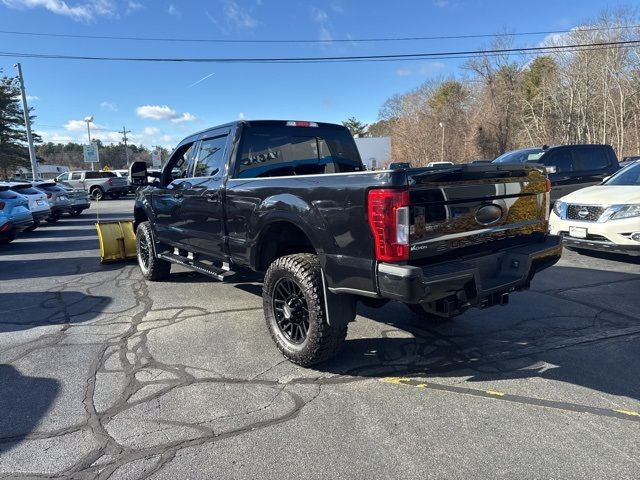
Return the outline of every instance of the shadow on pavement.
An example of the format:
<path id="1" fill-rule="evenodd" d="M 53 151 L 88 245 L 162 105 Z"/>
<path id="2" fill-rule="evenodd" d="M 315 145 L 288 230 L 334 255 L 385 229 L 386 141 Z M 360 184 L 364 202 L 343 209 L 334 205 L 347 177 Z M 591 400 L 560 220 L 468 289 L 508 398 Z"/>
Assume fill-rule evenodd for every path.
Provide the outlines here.
<path id="1" fill-rule="evenodd" d="M 8 332 L 25 330 L 31 328 L 47 325 L 61 325 L 71 323 L 79 323 L 89 321 L 100 315 L 102 310 L 113 301 L 110 297 L 89 295 L 76 291 L 60 291 L 52 292 L 0 293 L 0 309 L 2 313 L 0 320 L 0 334 Z"/>
<path id="2" fill-rule="evenodd" d="M 102 272 L 118 270 L 131 263 L 125 262 L 106 264 L 100 264 L 98 254 L 94 257 L 70 257 L 41 259 L 21 260 L 2 260 L 0 263 L 0 281 L 5 280 L 11 280 L 35 278 L 48 278 L 52 277 L 83 274 L 97 272 Z"/>
<path id="3" fill-rule="evenodd" d="M 404 305 L 392 302 L 378 310 L 359 305 L 357 314 L 388 326 L 371 338 L 348 338 L 341 352 L 335 359 L 314 367 L 323 372 L 370 377 L 405 376 L 461 378 L 468 382 L 486 382 L 494 380 L 538 378 L 560 381 L 610 394 L 640 399 L 640 383 L 637 378 L 640 364 L 640 299 L 635 292 L 640 275 L 612 272 L 617 278 L 616 288 L 607 290 L 602 295 L 626 296 L 631 299 L 626 308 L 614 310 L 596 305 L 600 299 L 593 297 L 593 293 L 586 294 L 588 304 L 575 300 L 575 296 L 555 295 L 538 292 L 516 294 L 510 306 L 479 310 L 473 309 L 461 316 L 445 323 L 433 324 L 416 316 Z M 585 285 L 589 284 L 588 270 L 569 267 L 554 267 L 558 278 L 581 269 Z M 578 291 L 584 287 L 573 287 Z"/>
<path id="4" fill-rule="evenodd" d="M 35 429 L 39 422 L 50 408 L 58 394 L 60 389 L 60 383 L 54 379 L 24 376 L 11 365 L 0 364 L 0 417 L 0 454 L 5 453 L 16 446 Z"/>
<path id="5" fill-rule="evenodd" d="M 597 258 L 601 259 L 630 264 L 640 265 L 640 256 L 636 256 L 613 253 L 591 250 L 571 248 L 570 250 L 573 251 L 581 256 Z"/>

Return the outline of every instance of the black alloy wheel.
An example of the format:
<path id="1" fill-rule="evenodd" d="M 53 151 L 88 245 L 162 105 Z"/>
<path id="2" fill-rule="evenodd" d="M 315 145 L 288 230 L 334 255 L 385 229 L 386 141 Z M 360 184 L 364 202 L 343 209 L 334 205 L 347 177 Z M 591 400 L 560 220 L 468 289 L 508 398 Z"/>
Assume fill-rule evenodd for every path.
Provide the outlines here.
<path id="1" fill-rule="evenodd" d="M 280 278 L 273 289 L 272 300 L 274 314 L 278 327 L 284 336 L 290 341 L 295 344 L 302 344 L 307 337 L 309 326 L 309 312 L 307 304 L 302 291 L 299 285 L 289 278 Z"/>

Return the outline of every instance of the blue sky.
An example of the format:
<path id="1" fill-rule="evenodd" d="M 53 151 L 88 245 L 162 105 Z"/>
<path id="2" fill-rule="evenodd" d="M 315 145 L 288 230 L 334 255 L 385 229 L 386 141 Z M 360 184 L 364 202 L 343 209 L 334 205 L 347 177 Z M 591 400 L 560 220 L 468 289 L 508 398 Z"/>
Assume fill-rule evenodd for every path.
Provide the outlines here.
<path id="1" fill-rule="evenodd" d="M 27 89 L 37 116 L 36 129 L 46 141 L 86 141 L 86 126 L 82 119 L 88 115 L 95 116 L 93 135 L 107 142 L 121 139 L 115 131 L 126 126 L 136 144 L 172 146 L 189 133 L 239 118 L 279 118 L 339 122 L 353 115 L 366 122 L 375 121 L 380 105 L 393 94 L 405 92 L 432 77 L 444 77 L 461 74 L 461 60 L 325 64 L 255 65 L 100 62 L 0 57 L 0 66 L 5 74 L 13 74 L 16 60 L 22 63 Z M 241 39 L 321 39 L 426 36 L 560 30 L 572 28 L 597 15 L 604 8 L 630 4 L 597 0 L 426 0 L 388 2 L 369 0 L 201 0 L 0 0 L 0 30 L 91 35 Z M 36 37 L 0 33 L 0 51 L 74 55 L 163 57 L 230 57 L 363 55 L 476 49 L 487 44 L 481 39 L 468 39 L 378 43 L 302 44 L 230 44 L 142 42 Z M 514 44 L 533 46 L 543 41 L 545 35 L 518 37 Z"/>

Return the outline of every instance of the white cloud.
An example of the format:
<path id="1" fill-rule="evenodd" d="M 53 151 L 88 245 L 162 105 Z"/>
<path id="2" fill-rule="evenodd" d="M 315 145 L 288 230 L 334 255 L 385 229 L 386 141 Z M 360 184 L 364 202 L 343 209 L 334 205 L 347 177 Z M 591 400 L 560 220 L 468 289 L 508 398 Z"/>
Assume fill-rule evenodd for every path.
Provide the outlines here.
<path id="1" fill-rule="evenodd" d="M 119 107 L 115 104 L 107 101 L 104 101 L 100 103 L 100 108 L 103 110 L 113 112 L 117 112 Z"/>
<path id="2" fill-rule="evenodd" d="M 169 15 L 177 17 L 181 17 L 181 12 L 174 4 L 170 4 L 167 11 Z"/>
<path id="3" fill-rule="evenodd" d="M 245 119 L 245 115 L 244 112 L 239 112 L 238 117 L 239 120 L 243 120 Z"/>
<path id="4" fill-rule="evenodd" d="M 166 134 L 161 137 L 161 138 L 165 143 L 169 143 L 173 141 L 173 137 L 170 135 Z"/>
<path id="5" fill-rule="evenodd" d="M 434 0 L 433 4 L 437 7 L 440 8 L 444 8 L 448 6 L 449 4 L 449 0 Z"/>
<path id="6" fill-rule="evenodd" d="M 48 142 L 65 144 L 76 140 L 75 138 L 68 135 L 63 135 L 59 133 L 55 132 L 41 131 L 36 132 L 40 135 L 45 143 Z"/>
<path id="7" fill-rule="evenodd" d="M 139 117 L 144 118 L 158 120 L 167 120 L 175 118 L 179 116 L 177 112 L 166 105 L 145 105 L 137 107 L 136 112 Z"/>
<path id="8" fill-rule="evenodd" d="M 244 9 L 234 0 L 228 0 L 225 2 L 224 13 L 226 18 L 229 23 L 237 28 L 244 29 L 251 29 L 256 27 L 260 22 L 250 14 L 250 12 Z"/>
<path id="9" fill-rule="evenodd" d="M 148 119 L 159 120 L 169 120 L 173 123 L 181 123 L 193 121 L 197 118 L 189 112 L 179 113 L 174 110 L 167 105 L 146 105 L 137 107 L 136 112 L 139 117 Z"/>
<path id="10" fill-rule="evenodd" d="M 325 41 L 329 41 L 333 40 L 333 36 L 331 32 L 331 24 L 329 16 L 326 11 L 315 7 L 311 7 L 311 15 L 314 22 L 318 24 L 319 28 L 319 32 L 318 36 L 319 40 Z"/>
<path id="11" fill-rule="evenodd" d="M 28 9 L 43 8 L 55 14 L 69 17 L 75 20 L 88 22 L 93 20 L 99 16 L 115 16 L 117 9 L 114 0 L 86 0 L 71 5 L 65 0 L 0 0 L 6 7 L 17 9 Z"/>
<path id="12" fill-rule="evenodd" d="M 171 120 L 172 123 L 183 123 L 192 121 L 196 120 L 196 117 L 188 112 L 186 112 L 182 114 L 182 115 L 172 119 Z"/>
<path id="13" fill-rule="evenodd" d="M 87 127 L 87 123 L 83 120 L 70 120 L 63 126 L 67 131 L 76 132 L 86 131 Z M 101 125 L 90 122 L 90 126 L 91 130 L 102 130 L 106 128 Z"/>
<path id="14" fill-rule="evenodd" d="M 144 7 L 145 6 L 140 3 L 135 1 L 129 1 L 127 4 L 125 12 L 127 15 L 143 9 Z"/>
<path id="15" fill-rule="evenodd" d="M 159 129 L 155 127 L 145 127 L 143 131 L 145 135 L 147 135 L 151 136 L 156 135 L 159 133 Z"/>
<path id="16" fill-rule="evenodd" d="M 37 96 L 33 95 L 26 95 L 27 100 L 30 101 L 36 101 L 41 99 Z"/>

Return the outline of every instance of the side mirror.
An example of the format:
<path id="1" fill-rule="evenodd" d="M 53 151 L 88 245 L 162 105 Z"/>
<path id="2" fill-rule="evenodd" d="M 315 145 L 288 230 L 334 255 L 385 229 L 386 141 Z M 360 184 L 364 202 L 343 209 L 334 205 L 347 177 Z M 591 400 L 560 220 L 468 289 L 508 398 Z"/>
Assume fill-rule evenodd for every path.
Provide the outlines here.
<path id="1" fill-rule="evenodd" d="M 547 173 L 551 174 L 556 173 L 557 173 L 557 167 L 555 166 L 545 166 Z"/>
<path id="2" fill-rule="evenodd" d="M 138 186 L 143 186 L 148 185 L 148 181 L 147 166 L 146 162 L 142 161 L 133 162 L 129 168 L 129 174 L 130 184 Z"/>

